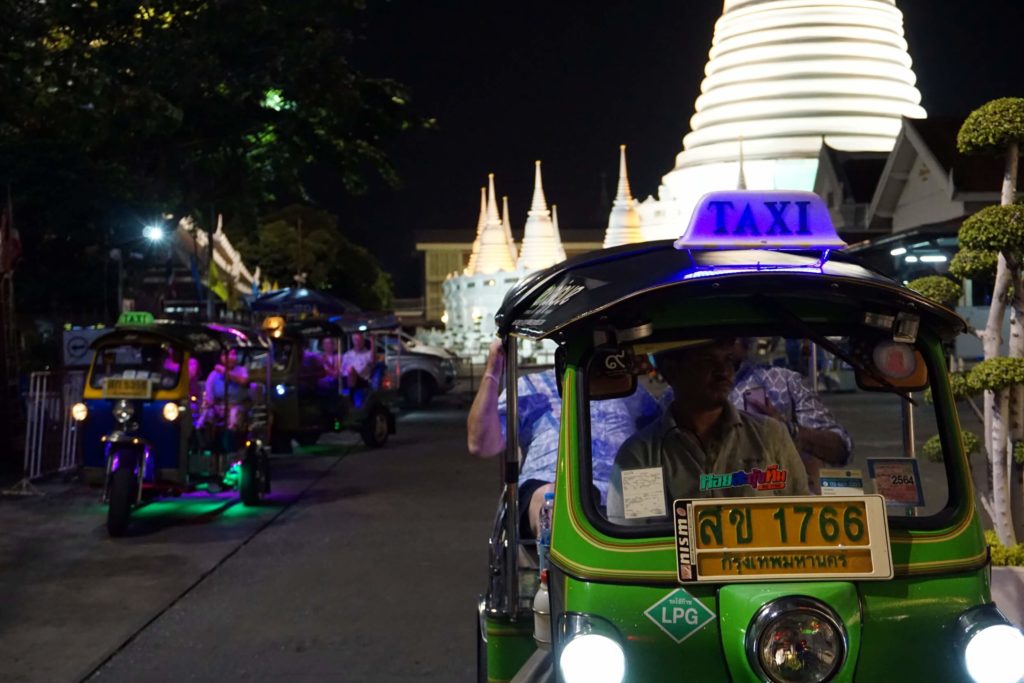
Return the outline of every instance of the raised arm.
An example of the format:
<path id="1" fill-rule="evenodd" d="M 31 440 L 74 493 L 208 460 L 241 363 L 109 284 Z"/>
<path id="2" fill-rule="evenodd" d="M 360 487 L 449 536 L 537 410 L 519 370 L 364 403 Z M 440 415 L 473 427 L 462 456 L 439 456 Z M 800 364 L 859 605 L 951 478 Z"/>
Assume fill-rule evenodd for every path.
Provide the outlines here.
<path id="1" fill-rule="evenodd" d="M 504 353 L 500 340 L 494 340 L 490 347 L 484 373 L 480 381 L 480 385 L 471 407 L 467 422 L 467 446 L 470 453 L 477 457 L 493 457 L 501 453 L 506 445 L 498 409 L 505 363 Z"/>

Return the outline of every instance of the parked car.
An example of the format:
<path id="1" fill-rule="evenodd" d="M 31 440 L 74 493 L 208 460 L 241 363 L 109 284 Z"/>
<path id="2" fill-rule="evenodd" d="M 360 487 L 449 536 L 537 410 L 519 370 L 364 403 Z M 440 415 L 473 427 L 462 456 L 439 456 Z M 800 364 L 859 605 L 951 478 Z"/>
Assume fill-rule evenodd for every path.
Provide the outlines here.
<path id="1" fill-rule="evenodd" d="M 448 392 L 454 387 L 457 371 L 457 357 L 451 352 L 443 348 L 427 345 L 400 331 L 397 335 L 379 339 L 380 343 L 385 345 L 384 352 L 389 368 L 395 368 L 399 376 L 399 384 L 402 396 L 407 406 L 419 408 L 426 407 L 436 395 Z"/>

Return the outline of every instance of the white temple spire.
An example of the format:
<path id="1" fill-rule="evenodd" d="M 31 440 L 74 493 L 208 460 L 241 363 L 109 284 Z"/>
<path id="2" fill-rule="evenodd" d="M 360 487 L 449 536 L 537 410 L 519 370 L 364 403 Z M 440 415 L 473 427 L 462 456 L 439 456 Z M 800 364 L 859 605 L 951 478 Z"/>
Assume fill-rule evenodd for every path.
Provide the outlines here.
<path id="1" fill-rule="evenodd" d="M 617 194 L 610 213 L 608 226 L 603 244 L 605 248 L 643 241 L 640 217 L 636 210 L 628 179 L 626 162 L 625 145 L 620 145 L 620 168 Z"/>
<path id="2" fill-rule="evenodd" d="M 511 254 L 514 261 L 518 258 L 518 254 L 515 242 L 512 234 L 511 227 L 508 200 L 508 196 L 503 194 L 503 200 L 502 221 Z"/>
<path id="3" fill-rule="evenodd" d="M 567 257 L 561 239 L 558 218 L 557 205 L 552 204 L 551 208 L 552 214 L 552 219 L 555 236 L 558 241 L 558 247 L 557 262 L 564 261 Z"/>
<path id="4" fill-rule="evenodd" d="M 515 270 L 515 264 L 503 224 L 498 212 L 494 183 L 494 173 L 489 175 L 486 210 L 486 219 L 484 227 L 480 235 L 480 243 L 479 256 L 472 270 L 467 269 L 467 275 L 486 274 Z"/>
<path id="5" fill-rule="evenodd" d="M 546 268 L 565 259 L 565 254 L 559 234 L 552 220 L 551 213 L 548 209 L 542 185 L 541 162 L 535 161 L 535 183 L 533 196 L 524 231 L 524 237 L 517 267 L 529 270 L 533 270 Z"/>
<path id="6" fill-rule="evenodd" d="M 475 239 L 474 240 L 468 264 L 464 271 L 466 274 L 475 272 L 477 262 L 479 257 L 480 243 L 480 237 L 486 222 L 486 187 L 480 187 L 480 209 Z"/>

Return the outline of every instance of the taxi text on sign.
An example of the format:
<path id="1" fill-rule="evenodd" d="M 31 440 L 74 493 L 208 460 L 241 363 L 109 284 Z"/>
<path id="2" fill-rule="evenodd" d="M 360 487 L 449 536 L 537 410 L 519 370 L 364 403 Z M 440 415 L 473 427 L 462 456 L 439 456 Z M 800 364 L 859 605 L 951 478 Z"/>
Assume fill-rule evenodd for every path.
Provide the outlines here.
<path id="1" fill-rule="evenodd" d="M 845 247 L 846 243 L 836 233 L 826 205 L 815 193 L 795 191 L 732 191 L 709 193 L 702 198 L 695 209 L 687 230 L 675 243 L 676 249 L 744 249 L 759 248 L 782 249 L 837 249 Z"/>

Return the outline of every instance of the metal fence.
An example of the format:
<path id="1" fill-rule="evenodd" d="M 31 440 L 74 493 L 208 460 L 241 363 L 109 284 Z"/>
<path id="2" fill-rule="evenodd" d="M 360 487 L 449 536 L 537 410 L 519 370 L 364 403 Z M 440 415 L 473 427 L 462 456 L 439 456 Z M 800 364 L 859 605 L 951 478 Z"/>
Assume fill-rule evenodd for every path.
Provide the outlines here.
<path id="1" fill-rule="evenodd" d="M 24 475 L 21 481 L 3 493 L 17 495 L 37 495 L 41 493 L 32 482 L 49 475 L 68 472 L 77 468 L 79 464 L 79 431 L 71 415 L 71 407 L 81 399 L 84 383 L 84 371 L 69 371 L 64 373 L 46 372 L 33 372 L 30 376 L 28 392 L 26 396 L 26 428 L 23 471 Z"/>

